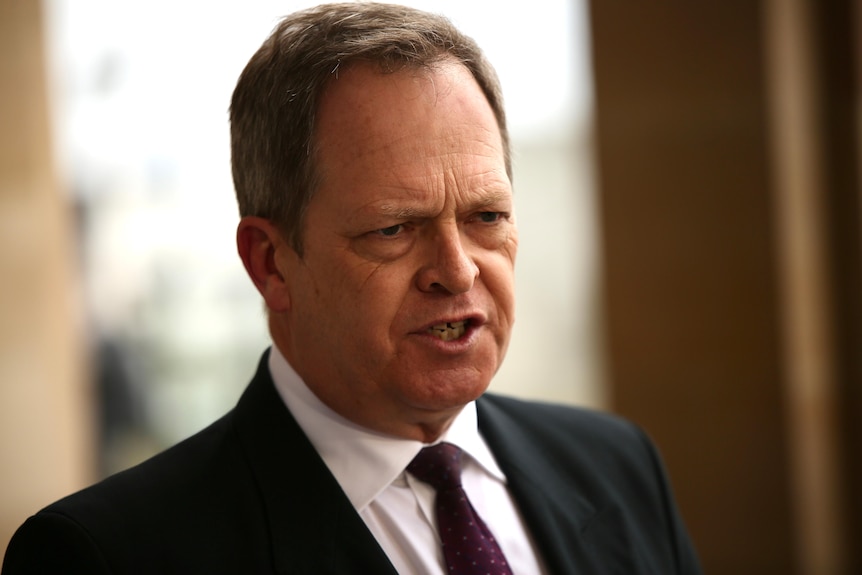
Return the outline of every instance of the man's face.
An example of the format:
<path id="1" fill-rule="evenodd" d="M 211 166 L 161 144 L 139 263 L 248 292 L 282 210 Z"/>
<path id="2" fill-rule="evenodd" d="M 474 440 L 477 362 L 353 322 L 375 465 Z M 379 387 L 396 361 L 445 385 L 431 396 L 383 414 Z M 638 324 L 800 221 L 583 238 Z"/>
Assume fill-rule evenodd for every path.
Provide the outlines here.
<path id="1" fill-rule="evenodd" d="M 507 176 L 500 134 L 490 106 L 466 67 L 450 62 L 429 71 L 404 71 L 386 75 L 362 63 L 341 71 L 324 95 L 318 113 L 316 160 L 321 182 L 305 213 L 303 257 L 283 246 L 276 253 L 276 263 L 289 291 L 289 309 L 273 318 L 273 332 L 278 347 L 319 398 L 340 414 L 364 426 L 390 434 L 426 440 L 440 434 L 463 405 L 482 394 L 504 358 L 514 318 L 514 263 L 517 245 L 511 185 Z"/>

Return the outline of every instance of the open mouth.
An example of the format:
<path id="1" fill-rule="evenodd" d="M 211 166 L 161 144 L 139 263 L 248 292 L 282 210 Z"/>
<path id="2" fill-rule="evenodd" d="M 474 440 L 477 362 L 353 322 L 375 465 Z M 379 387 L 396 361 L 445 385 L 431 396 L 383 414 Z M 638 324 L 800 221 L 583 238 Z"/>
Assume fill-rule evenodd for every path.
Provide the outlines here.
<path id="1" fill-rule="evenodd" d="M 470 320 L 462 320 L 455 322 L 449 322 L 435 325 L 429 328 L 427 332 L 443 341 L 451 341 L 460 338 L 465 334 L 470 323 Z"/>

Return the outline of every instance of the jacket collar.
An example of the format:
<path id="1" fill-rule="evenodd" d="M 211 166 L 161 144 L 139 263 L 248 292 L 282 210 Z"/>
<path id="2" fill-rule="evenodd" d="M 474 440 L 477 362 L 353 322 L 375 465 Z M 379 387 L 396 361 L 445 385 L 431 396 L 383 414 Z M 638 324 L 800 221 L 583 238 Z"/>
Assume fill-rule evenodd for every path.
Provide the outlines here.
<path id="1" fill-rule="evenodd" d="M 269 352 L 265 352 L 252 381 L 240 399 L 235 411 L 234 426 L 256 482 L 264 508 L 272 541 L 273 560 L 277 572 L 284 575 L 357 573 L 357 565 L 364 572 L 396 575 L 394 568 L 276 392 L 267 365 Z"/>
<path id="2" fill-rule="evenodd" d="M 571 452 L 565 457 L 555 457 L 543 450 L 536 439 L 525 432 L 522 411 L 510 411 L 497 395 L 487 394 L 477 401 L 479 429 L 506 476 L 511 493 L 538 548 L 548 573 L 641 573 L 632 562 L 621 510 L 588 499 L 581 495 L 563 469 L 570 469 L 579 463 Z"/>

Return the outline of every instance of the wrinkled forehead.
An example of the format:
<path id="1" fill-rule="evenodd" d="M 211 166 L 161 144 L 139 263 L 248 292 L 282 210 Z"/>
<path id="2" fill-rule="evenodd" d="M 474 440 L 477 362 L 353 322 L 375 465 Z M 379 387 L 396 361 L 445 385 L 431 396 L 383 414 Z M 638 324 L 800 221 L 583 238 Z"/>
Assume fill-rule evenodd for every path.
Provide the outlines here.
<path id="1" fill-rule="evenodd" d="M 401 150 L 408 154 L 419 154 L 430 147 L 437 151 L 457 151 L 459 146 L 480 144 L 484 149 L 483 153 L 504 157 L 501 135 L 492 108 L 468 68 L 451 60 L 441 62 L 430 68 L 409 68 L 386 74 L 373 64 L 355 63 L 347 67 L 330 83 L 319 104 L 316 122 L 316 150 L 326 156 L 333 150 L 343 159 Z"/>

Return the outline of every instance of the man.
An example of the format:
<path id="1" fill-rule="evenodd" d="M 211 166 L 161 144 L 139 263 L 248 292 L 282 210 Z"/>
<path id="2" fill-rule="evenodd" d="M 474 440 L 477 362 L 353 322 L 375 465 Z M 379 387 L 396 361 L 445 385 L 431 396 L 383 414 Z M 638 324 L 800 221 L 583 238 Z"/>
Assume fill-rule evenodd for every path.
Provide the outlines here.
<path id="1" fill-rule="evenodd" d="M 699 573 L 699 569 L 655 451 L 640 430 L 616 418 L 575 409 L 526 403 L 484 393 L 505 354 L 514 317 L 513 269 L 517 245 L 507 131 L 497 79 L 475 44 L 441 18 L 402 7 L 374 4 L 321 5 L 285 18 L 248 64 L 233 95 L 231 118 L 234 179 L 242 217 L 237 234 L 238 251 L 248 273 L 266 303 L 273 344 L 236 408 L 207 429 L 153 459 L 46 508 L 24 524 L 10 544 L 2 573 L 468 573 L 475 561 L 498 573 Z M 471 544 L 467 563 L 448 531 Z M 444 466 L 446 486 L 428 474 Z M 445 454 L 448 459 L 425 462 L 425 453 Z"/>

